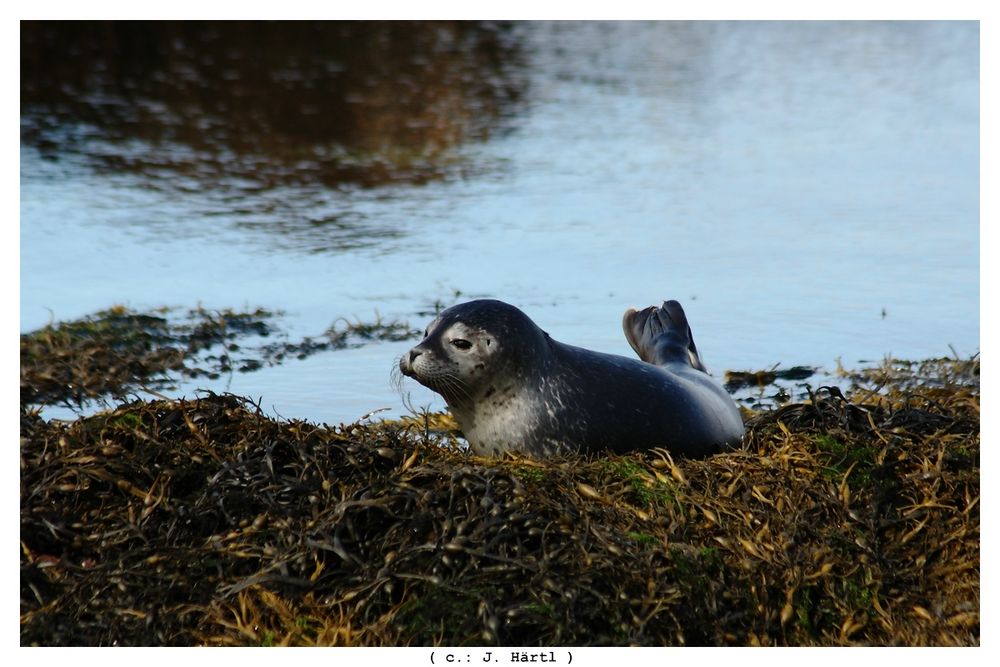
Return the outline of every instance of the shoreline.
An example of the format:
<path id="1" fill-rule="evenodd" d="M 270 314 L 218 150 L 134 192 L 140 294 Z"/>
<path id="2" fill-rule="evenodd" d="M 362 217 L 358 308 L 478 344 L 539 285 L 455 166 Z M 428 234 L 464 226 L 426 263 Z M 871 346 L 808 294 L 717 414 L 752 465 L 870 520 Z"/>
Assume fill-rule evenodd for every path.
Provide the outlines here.
<path id="1" fill-rule="evenodd" d="M 330 426 L 268 416 L 249 398 L 210 393 L 193 400 L 136 400 L 71 422 L 45 421 L 24 402 L 25 362 L 22 336 L 21 477 L 21 645 L 642 645 L 979 645 L 979 359 L 895 362 L 847 372 L 850 389 L 828 388 L 771 410 L 743 411 L 748 433 L 742 450 L 701 459 L 674 459 L 661 450 L 618 456 L 484 459 L 464 452 L 452 424 L 438 415 Z"/>

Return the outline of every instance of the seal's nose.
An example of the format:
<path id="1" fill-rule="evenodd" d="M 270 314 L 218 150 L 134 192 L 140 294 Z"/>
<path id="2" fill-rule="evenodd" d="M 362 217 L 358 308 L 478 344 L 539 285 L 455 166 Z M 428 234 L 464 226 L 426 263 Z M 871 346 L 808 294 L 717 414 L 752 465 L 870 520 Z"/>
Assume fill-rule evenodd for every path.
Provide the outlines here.
<path id="1" fill-rule="evenodd" d="M 412 376 L 413 372 L 412 365 L 415 360 L 422 352 L 421 350 L 413 349 L 400 358 L 399 365 L 401 372 L 405 375 Z"/>

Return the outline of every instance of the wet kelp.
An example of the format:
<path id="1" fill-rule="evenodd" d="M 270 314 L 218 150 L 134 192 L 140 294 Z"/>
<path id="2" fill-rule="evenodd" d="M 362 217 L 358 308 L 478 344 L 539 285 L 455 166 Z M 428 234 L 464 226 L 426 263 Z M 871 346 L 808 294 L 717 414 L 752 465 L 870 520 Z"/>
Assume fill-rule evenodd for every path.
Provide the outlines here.
<path id="1" fill-rule="evenodd" d="M 321 335 L 292 342 L 284 338 L 275 320 L 280 314 L 258 309 L 246 312 L 197 308 L 181 314 L 166 308 L 142 313 L 119 305 L 76 320 L 55 323 L 20 336 L 21 403 L 81 405 L 93 399 L 122 398 L 139 389 L 155 390 L 174 385 L 180 377 L 215 379 L 226 373 L 254 371 L 264 366 L 282 363 L 287 358 L 303 358 L 321 351 L 341 349 L 377 340 L 403 340 L 419 334 L 404 322 L 376 317 L 372 322 L 337 320 Z M 270 337 L 281 337 L 272 343 Z"/>
<path id="2" fill-rule="evenodd" d="M 77 320 L 51 324 L 38 330 L 20 336 L 21 403 L 45 403 L 62 402 L 79 405 L 86 400 L 107 395 L 118 396 L 142 383 L 150 388 L 163 386 L 171 382 L 171 373 L 192 376 L 217 374 L 230 369 L 227 356 L 216 356 L 216 366 L 208 371 L 189 362 L 199 353 L 217 345 L 228 345 L 230 352 L 239 349 L 233 339 L 249 334 L 268 336 L 271 331 L 268 323 L 274 315 L 263 310 L 247 313 L 227 311 L 212 312 L 202 309 L 191 310 L 181 321 L 167 320 L 168 309 L 147 313 L 137 312 L 120 305 Z"/>
<path id="3" fill-rule="evenodd" d="M 897 364 L 847 394 L 820 389 L 812 400 L 749 416 L 746 450 L 699 460 L 673 460 L 663 451 L 620 457 L 568 457 L 556 460 L 482 459 L 465 454 L 454 434 L 437 435 L 430 418 L 331 427 L 269 418 L 245 398 L 211 395 L 192 401 L 136 402 L 69 424 L 44 421 L 26 407 L 21 416 L 21 640 L 23 644 L 421 645 L 440 644 L 753 645 L 975 645 L 979 643 L 979 361 L 944 361 L 920 367 L 926 381 L 910 386 L 914 370 Z"/>

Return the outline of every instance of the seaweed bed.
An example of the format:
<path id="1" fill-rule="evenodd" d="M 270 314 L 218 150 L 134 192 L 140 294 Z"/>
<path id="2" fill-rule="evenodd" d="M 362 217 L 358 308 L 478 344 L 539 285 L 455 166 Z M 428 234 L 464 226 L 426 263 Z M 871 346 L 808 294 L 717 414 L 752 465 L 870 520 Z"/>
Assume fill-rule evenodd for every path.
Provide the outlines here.
<path id="1" fill-rule="evenodd" d="M 253 336 L 263 339 L 279 332 L 272 321 L 280 314 L 258 309 L 252 312 L 212 311 L 201 308 L 192 309 L 178 318 L 171 309 L 165 308 L 149 313 L 137 312 L 119 305 L 80 319 L 51 325 L 20 337 L 21 403 L 80 405 L 108 396 L 120 399 L 139 389 L 153 390 L 173 386 L 176 376 L 217 378 L 223 373 L 255 371 L 264 366 L 282 363 L 288 357 L 303 358 L 322 351 L 342 349 L 374 340 L 404 340 L 418 333 L 400 321 L 366 323 L 338 320 L 317 338 L 308 337 L 297 343 L 281 341 L 246 348 L 237 343 L 237 339 Z"/>
<path id="2" fill-rule="evenodd" d="M 26 645 L 845 645 L 979 645 L 979 360 L 884 363 L 854 375 L 852 391 L 820 390 L 810 400 L 745 415 L 748 433 L 744 450 L 700 460 L 674 460 L 661 450 L 627 456 L 484 459 L 468 455 L 440 416 L 335 426 L 271 419 L 245 397 L 209 394 L 190 401 L 134 401 L 71 423 L 44 420 L 26 403 L 22 373 L 21 442 L 21 644 Z"/>

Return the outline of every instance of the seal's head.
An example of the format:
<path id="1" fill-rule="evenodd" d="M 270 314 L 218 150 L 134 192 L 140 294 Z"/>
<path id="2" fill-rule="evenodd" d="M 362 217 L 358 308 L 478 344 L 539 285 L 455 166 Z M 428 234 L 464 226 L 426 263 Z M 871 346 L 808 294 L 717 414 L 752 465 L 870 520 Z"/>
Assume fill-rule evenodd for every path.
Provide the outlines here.
<path id="1" fill-rule="evenodd" d="M 443 311 L 428 326 L 423 340 L 400 359 L 399 367 L 401 372 L 442 395 L 452 407 L 472 404 L 498 390 L 497 381 L 522 377 L 525 372 L 537 372 L 539 355 L 546 351 L 548 337 L 519 309 L 503 302 L 494 300 L 477 300 L 454 306 Z"/>

